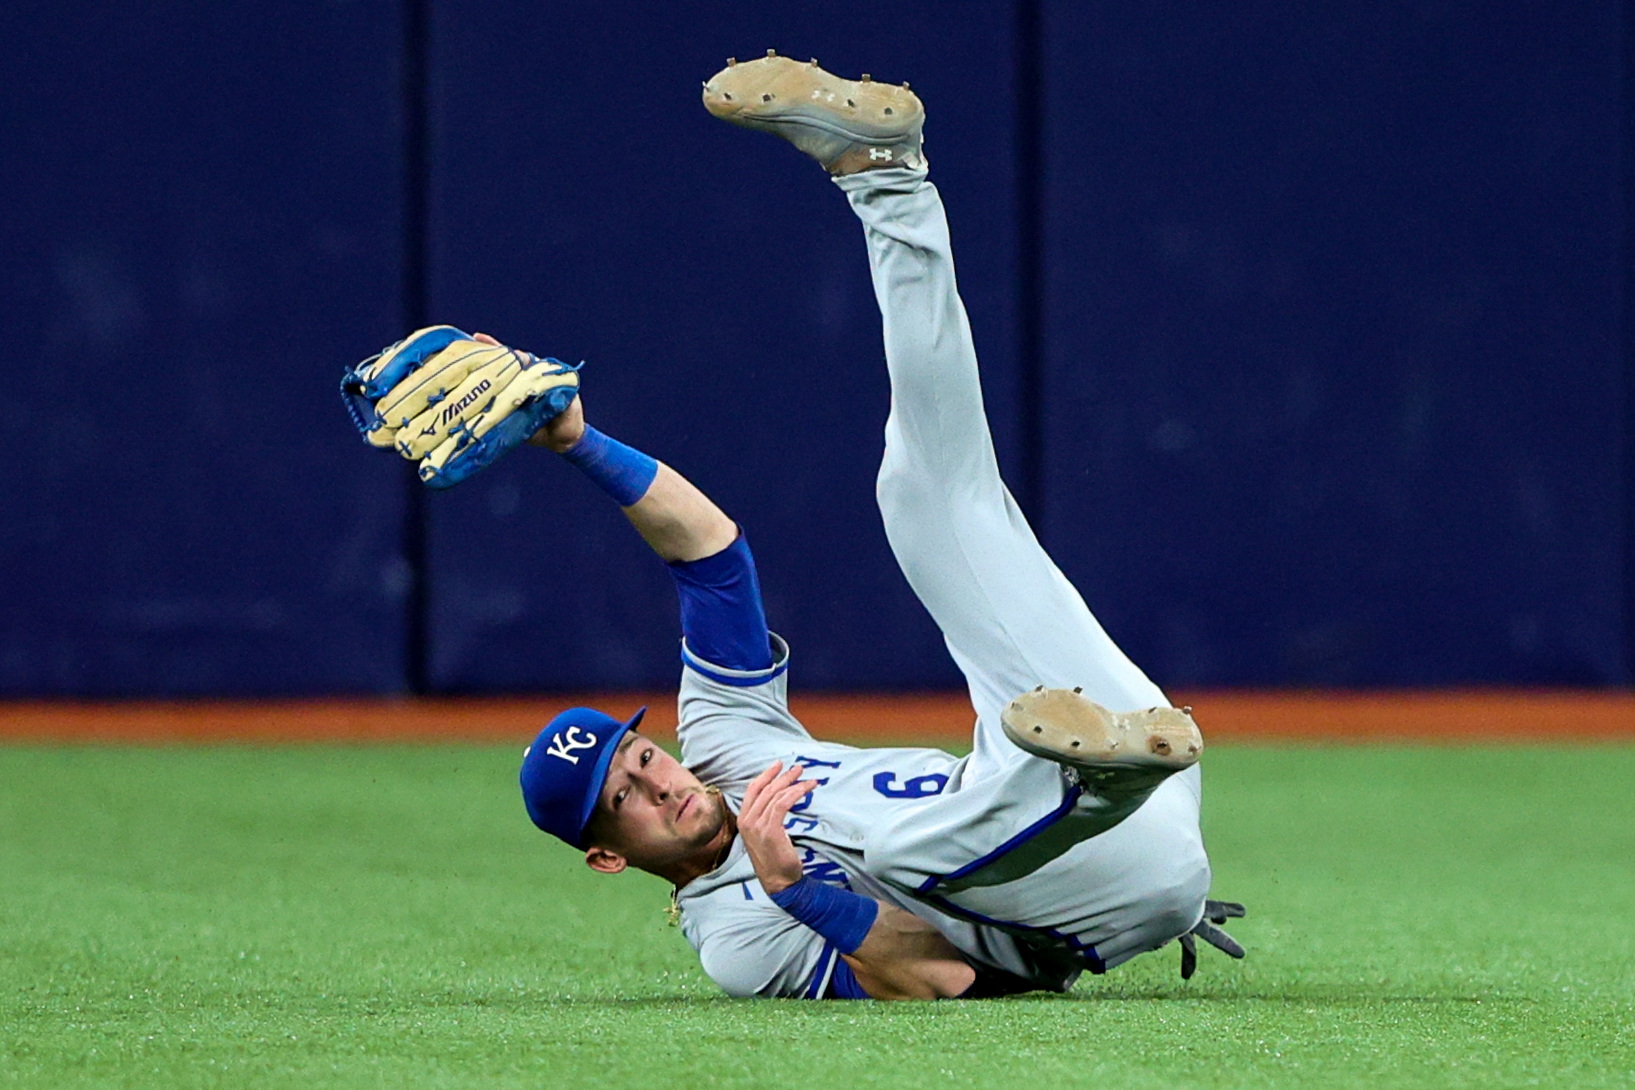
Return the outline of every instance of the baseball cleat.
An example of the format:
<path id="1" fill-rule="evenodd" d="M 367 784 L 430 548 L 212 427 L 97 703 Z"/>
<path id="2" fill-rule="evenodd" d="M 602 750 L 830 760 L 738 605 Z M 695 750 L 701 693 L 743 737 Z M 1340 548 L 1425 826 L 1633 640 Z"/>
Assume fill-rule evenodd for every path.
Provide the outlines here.
<path id="1" fill-rule="evenodd" d="M 744 127 L 776 134 L 817 160 L 831 174 L 840 175 L 887 167 L 926 168 L 922 135 L 925 107 L 906 83 L 900 86 L 875 82 L 865 73 L 859 81 L 841 79 L 818 66 L 815 58 L 807 63 L 779 56 L 769 50 L 766 57 L 744 62 L 729 59 L 728 66 L 703 85 L 703 104 L 715 116 Z"/>
<path id="2" fill-rule="evenodd" d="M 1011 701 L 1000 716 L 1005 735 L 1021 749 L 1065 766 L 1088 789 L 1103 785 L 1154 786 L 1168 776 L 1195 764 L 1203 748 L 1203 738 L 1188 709 L 1164 707 L 1130 712 L 1112 712 L 1074 690 L 1038 688 Z"/>

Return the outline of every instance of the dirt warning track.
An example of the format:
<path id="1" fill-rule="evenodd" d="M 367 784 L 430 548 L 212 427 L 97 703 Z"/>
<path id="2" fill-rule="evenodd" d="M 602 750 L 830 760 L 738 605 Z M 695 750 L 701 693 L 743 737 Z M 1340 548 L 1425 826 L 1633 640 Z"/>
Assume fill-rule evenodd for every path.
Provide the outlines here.
<path id="1" fill-rule="evenodd" d="M 411 699 L 407 698 L 232 701 L 100 702 L 47 701 L 0 703 L 0 743 L 263 743 L 450 741 L 526 743 L 560 709 L 581 703 L 624 716 L 647 704 L 646 730 L 660 739 L 674 736 L 675 712 L 673 693 L 566 693 L 523 697 Z M 1570 742 L 1615 739 L 1635 740 L 1635 693 L 1477 690 L 1441 692 L 1179 692 L 1176 703 L 1191 704 L 1209 742 L 1262 741 Z M 968 741 L 974 716 L 963 692 L 925 694 L 824 694 L 792 698 L 792 709 L 816 736 L 864 743 L 909 742 L 958 745 Z"/>

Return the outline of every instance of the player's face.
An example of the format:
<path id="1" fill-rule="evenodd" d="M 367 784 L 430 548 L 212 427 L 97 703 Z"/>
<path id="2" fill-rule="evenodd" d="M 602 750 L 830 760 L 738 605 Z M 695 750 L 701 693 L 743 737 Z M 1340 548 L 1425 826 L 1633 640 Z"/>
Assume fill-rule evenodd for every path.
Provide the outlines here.
<path id="1" fill-rule="evenodd" d="M 612 847 L 632 865 L 648 871 L 686 859 L 709 845 L 721 830 L 725 817 L 718 796 L 708 791 L 690 771 L 650 740 L 631 730 L 621 741 L 602 791 L 596 828 L 607 831 Z"/>

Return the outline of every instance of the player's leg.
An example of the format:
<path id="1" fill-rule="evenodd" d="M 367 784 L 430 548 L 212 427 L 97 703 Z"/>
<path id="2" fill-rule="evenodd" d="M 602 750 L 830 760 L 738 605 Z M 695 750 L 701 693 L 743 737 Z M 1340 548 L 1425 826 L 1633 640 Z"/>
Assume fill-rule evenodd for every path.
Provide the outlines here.
<path id="1" fill-rule="evenodd" d="M 1110 709 L 1136 709 L 1169 703 L 1162 693 L 1117 647 L 1042 548 L 1000 478 L 982 400 L 975 350 L 957 288 L 947 224 L 940 197 L 922 171 L 883 170 L 836 178 L 865 227 L 875 290 L 881 313 L 893 398 L 877 492 L 889 539 L 907 578 L 936 620 L 970 685 L 979 725 L 968 781 L 938 805 L 928 806 L 879 836 L 875 858 L 896 884 L 943 896 L 1013 881 L 1127 820 L 1153 791 L 1152 783 L 1079 797 L 1063 793 L 1058 766 L 1026 757 L 999 732 L 1006 706 L 1035 686 L 1078 688 Z M 1173 819 L 1171 859 L 1198 862 L 1206 881 L 1183 883 L 1194 917 L 1207 889 L 1207 861 L 1186 847 L 1197 842 L 1198 773 L 1192 768 L 1182 781 L 1157 788 L 1164 795 L 1152 813 Z M 1037 918 L 1031 897 L 1008 917 Z"/>
<path id="2" fill-rule="evenodd" d="M 703 103 L 716 117 L 786 138 L 833 173 L 865 228 L 875 291 L 881 311 L 893 397 L 878 491 L 889 540 L 909 581 L 932 614 L 968 680 L 979 717 L 976 765 L 1008 761 L 1015 751 L 1000 735 L 1000 709 L 1013 697 L 1037 686 L 1083 688 L 1092 698 L 1118 711 L 1164 703 L 1162 694 L 1115 646 L 1040 546 L 1000 479 L 982 401 L 975 350 L 955 279 L 951 247 L 940 197 L 926 177 L 921 142 L 924 106 L 905 86 L 839 79 L 818 66 L 772 55 L 728 67 L 704 84 Z"/>
<path id="3" fill-rule="evenodd" d="M 865 228 L 875 291 L 882 316 L 893 399 L 878 490 L 888 537 L 906 577 L 934 617 L 969 683 L 978 718 L 976 748 L 942 794 L 906 809 L 890 829 L 870 829 L 867 850 L 871 870 L 909 892 L 956 899 L 992 885 L 1010 892 L 1041 866 L 1087 847 L 1136 811 L 1147 791 L 1088 793 L 1069 788 L 1058 765 L 1023 753 L 1001 734 L 1002 711 L 1013 698 L 1038 686 L 1081 688 L 1094 699 L 1118 711 L 1166 704 L 1163 694 L 1117 648 L 1043 550 L 1001 481 L 984 411 L 974 345 L 958 293 L 945 215 L 918 155 L 918 121 L 894 131 L 883 115 L 919 117 L 919 102 L 897 89 L 875 101 L 866 86 L 839 81 L 814 67 L 767 59 L 726 70 L 705 86 L 705 103 L 719 116 L 783 135 L 830 168 Z M 1165 801 L 1153 811 L 1179 824 L 1178 840 L 1197 839 L 1197 774 L 1193 769 L 1160 785 L 1150 799 Z M 1165 940 L 1195 923 L 1208 882 L 1178 882 L 1186 919 Z M 1031 926 L 1038 915 L 1023 898 L 1007 904 L 1006 925 Z M 1148 901 L 1167 929 L 1170 915 L 1152 889 L 1134 889 L 1133 896 Z M 842 105 L 869 108 L 873 130 L 857 125 Z M 885 169 L 857 169 L 876 157 L 889 161 Z M 836 132 L 855 136 L 849 151 L 836 142 Z"/>
<path id="4" fill-rule="evenodd" d="M 917 895 L 924 901 L 952 915 L 1059 944 L 1078 952 L 1090 970 L 1100 972 L 1143 952 L 1155 950 L 1191 930 L 1198 922 L 1211 885 L 1211 872 L 1199 825 L 1200 784 L 1196 767 L 1168 779 L 1142 805 L 1121 822 L 1093 837 L 1076 841 L 1026 875 L 1008 882 L 949 891 L 933 888 Z M 937 844 L 925 842 L 914 845 L 898 842 L 894 852 L 879 860 L 902 879 L 927 881 L 927 862 L 936 867 Z"/>
<path id="5" fill-rule="evenodd" d="M 983 404 L 975 350 L 957 286 L 947 224 L 938 191 L 926 178 L 918 137 L 924 109 L 911 91 L 888 85 L 840 80 L 815 65 L 770 56 L 724 69 L 704 85 L 704 103 L 717 117 L 784 136 L 833 172 L 865 228 L 875 293 L 880 307 L 892 398 L 878 492 L 888 538 L 910 583 L 939 625 L 954 658 L 968 679 L 978 718 L 975 751 L 956 791 L 996 769 L 1027 765 L 1038 784 L 1012 791 L 1024 824 L 1061 801 L 1060 770 L 1026 755 L 1001 734 L 1004 707 L 1035 686 L 1078 688 L 1115 711 L 1164 704 L 1163 694 L 1117 648 L 1041 547 L 1000 478 Z"/>
<path id="6" fill-rule="evenodd" d="M 836 179 L 865 228 L 875 292 L 880 308 L 893 396 L 877 493 L 889 541 L 909 583 L 936 620 L 968 681 L 979 718 L 979 761 L 1007 762 L 1014 749 L 998 734 L 1002 709 L 1010 699 L 1037 686 L 1081 688 L 1094 700 L 1118 711 L 1168 703 L 1162 693 L 1117 647 L 1043 549 L 1001 480 L 986 419 L 973 341 L 957 288 L 949 234 L 940 196 L 923 172 L 897 169 L 865 172 Z"/>
<path id="7" fill-rule="evenodd" d="M 875 290 L 881 311 L 893 400 L 877 492 L 889 539 L 907 578 L 936 620 L 970 685 L 979 721 L 970 783 L 870 838 L 871 870 L 949 911 L 1056 939 L 1084 951 L 1091 967 L 1105 967 L 1169 941 L 1195 924 L 1211 879 L 1199 829 L 1200 779 L 1195 766 L 1152 788 L 1077 798 L 1061 792 L 1056 765 L 1023 757 L 998 731 L 1006 706 L 1035 686 L 1082 688 L 1099 703 L 1120 710 L 1169 704 L 1163 694 L 1117 647 L 1037 541 L 1000 477 L 982 401 L 976 356 L 955 277 L 946 218 L 936 190 L 920 171 L 886 170 L 836 178 L 865 227 Z"/>

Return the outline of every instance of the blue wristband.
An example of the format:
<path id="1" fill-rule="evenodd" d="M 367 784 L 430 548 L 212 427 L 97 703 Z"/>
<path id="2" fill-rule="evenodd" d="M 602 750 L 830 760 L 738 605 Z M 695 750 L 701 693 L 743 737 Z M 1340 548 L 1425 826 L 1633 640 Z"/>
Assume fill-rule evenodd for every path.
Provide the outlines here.
<path id="1" fill-rule="evenodd" d="M 653 458 L 610 437 L 587 425 L 581 438 L 561 456 L 576 466 L 623 507 L 629 507 L 639 501 L 651 485 L 656 476 L 658 464 Z"/>
<path id="2" fill-rule="evenodd" d="M 785 889 L 770 895 L 771 900 L 789 914 L 830 942 L 843 954 L 852 954 L 862 943 L 875 921 L 880 906 L 873 900 L 805 876 Z"/>

